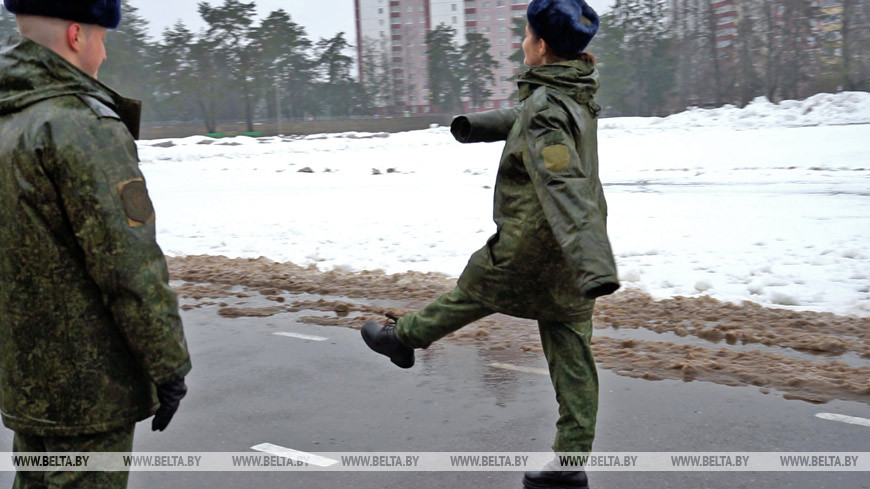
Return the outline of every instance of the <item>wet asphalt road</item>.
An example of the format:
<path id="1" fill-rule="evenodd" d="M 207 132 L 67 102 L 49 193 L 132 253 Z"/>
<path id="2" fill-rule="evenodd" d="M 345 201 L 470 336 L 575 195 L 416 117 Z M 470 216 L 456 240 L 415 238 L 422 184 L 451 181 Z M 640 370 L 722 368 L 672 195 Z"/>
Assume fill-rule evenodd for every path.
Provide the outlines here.
<path id="1" fill-rule="evenodd" d="M 189 394 L 166 433 L 151 433 L 149 422 L 137 425 L 135 451 L 220 451 L 245 452 L 263 442 L 308 452 L 406 452 L 549 451 L 556 418 L 556 400 L 548 376 L 493 368 L 488 364 L 502 362 L 546 369 L 544 357 L 532 354 L 510 359 L 506 353 L 444 342 L 419 354 L 414 369 L 401 370 L 367 349 L 356 330 L 296 323 L 292 313 L 263 318 L 221 318 L 214 305 L 182 313 L 195 368 L 188 378 Z M 757 388 L 727 387 L 709 383 L 629 379 L 601 369 L 600 409 L 595 450 L 600 451 L 870 451 L 870 428 L 816 419 L 818 411 L 870 418 L 870 407 L 860 403 L 835 401 L 821 406 L 761 393 Z M 219 489 L 230 488 L 376 489 L 521 488 L 522 472 L 322 472 L 316 473 L 254 472 L 188 473 L 132 472 L 129 488 Z M 818 488 L 847 489 L 870 488 L 870 473 L 706 472 L 591 472 L 590 484 L 594 489 L 663 488 Z M 324 336 L 328 341 L 314 341 L 274 335 L 278 331 Z M 11 451 L 11 431 L 0 430 L 0 444 Z M 0 487 L 11 487 L 13 473 L 0 473 Z"/>

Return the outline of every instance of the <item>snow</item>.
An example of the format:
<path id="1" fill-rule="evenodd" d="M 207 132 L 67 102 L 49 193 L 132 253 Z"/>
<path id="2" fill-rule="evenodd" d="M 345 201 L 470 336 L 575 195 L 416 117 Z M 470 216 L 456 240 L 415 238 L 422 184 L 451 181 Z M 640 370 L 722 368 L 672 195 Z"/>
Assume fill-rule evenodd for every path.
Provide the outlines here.
<path id="1" fill-rule="evenodd" d="M 744 108 L 691 109 L 665 118 L 611 118 L 599 122 L 599 162 L 609 208 L 608 228 L 624 287 L 641 288 L 657 298 L 706 295 L 726 301 L 751 300 L 768 306 L 870 317 L 870 93 L 845 92 L 774 104 L 760 97 Z M 401 133 L 346 133 L 287 138 L 231 138 L 216 140 L 203 137 L 140 141 L 140 158 L 158 214 L 158 241 L 168 255 L 216 254 L 234 257 L 265 257 L 328 269 L 382 269 L 390 273 L 413 270 L 458 276 L 470 256 L 496 230 L 491 218 L 494 180 L 503 143 L 462 145 L 454 141 L 445 127 Z M 314 173 L 298 172 L 308 166 Z"/>

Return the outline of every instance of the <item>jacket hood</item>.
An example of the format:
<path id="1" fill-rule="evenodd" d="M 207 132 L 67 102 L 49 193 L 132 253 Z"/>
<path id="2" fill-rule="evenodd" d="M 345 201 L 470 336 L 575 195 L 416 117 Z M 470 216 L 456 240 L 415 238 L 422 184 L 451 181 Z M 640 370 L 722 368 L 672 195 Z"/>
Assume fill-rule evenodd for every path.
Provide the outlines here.
<path id="1" fill-rule="evenodd" d="M 85 73 L 54 52 L 26 38 L 12 36 L 0 50 L 0 117 L 20 111 L 31 105 L 47 99 L 70 95 L 83 95 L 95 98 L 116 112 L 130 128 L 130 119 L 135 118 L 135 125 L 138 129 L 138 114 L 134 114 L 139 108 L 139 103 L 121 96 L 105 85 Z"/>
<path id="2" fill-rule="evenodd" d="M 599 87 L 599 73 L 592 64 L 579 60 L 571 60 L 532 67 L 519 75 L 518 80 L 519 99 L 522 101 L 529 97 L 538 87 L 543 86 L 555 89 L 566 94 L 578 103 L 588 105 L 595 115 L 601 109 L 594 101 L 594 96 Z"/>

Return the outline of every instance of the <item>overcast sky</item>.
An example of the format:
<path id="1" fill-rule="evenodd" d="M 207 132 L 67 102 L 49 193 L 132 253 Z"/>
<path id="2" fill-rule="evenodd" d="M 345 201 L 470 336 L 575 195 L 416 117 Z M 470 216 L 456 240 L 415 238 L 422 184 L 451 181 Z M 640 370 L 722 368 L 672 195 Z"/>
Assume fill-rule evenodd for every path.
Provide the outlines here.
<path id="1" fill-rule="evenodd" d="M 346 31 L 346 38 L 350 40 L 355 39 L 354 0 L 246 0 L 255 2 L 258 11 L 257 20 L 264 18 L 272 11 L 283 9 L 290 14 L 293 21 L 305 27 L 310 40 L 316 41 L 322 37 L 331 37 L 342 31 Z M 132 5 L 139 9 L 139 13 L 150 23 L 152 37 L 160 39 L 164 29 L 172 26 L 179 18 L 192 31 L 197 32 L 205 26 L 197 11 L 197 5 L 201 0 L 129 0 Z M 223 0 L 210 0 L 206 3 L 217 6 L 223 5 Z"/>
<path id="2" fill-rule="evenodd" d="M 257 6 L 259 21 L 273 11 L 283 9 L 290 14 L 293 21 L 305 27 L 310 40 L 315 42 L 321 38 L 329 38 L 342 31 L 346 33 L 345 38 L 353 44 L 356 40 L 354 13 L 354 0 L 252 0 Z M 201 0 L 129 0 L 132 5 L 139 9 L 139 13 L 148 21 L 151 27 L 152 38 L 161 39 L 163 30 L 181 19 L 188 28 L 197 33 L 204 25 L 197 11 L 197 5 Z M 602 14 L 614 0 L 587 0 L 589 4 Z M 209 4 L 216 6 L 223 4 L 223 0 L 208 0 Z"/>

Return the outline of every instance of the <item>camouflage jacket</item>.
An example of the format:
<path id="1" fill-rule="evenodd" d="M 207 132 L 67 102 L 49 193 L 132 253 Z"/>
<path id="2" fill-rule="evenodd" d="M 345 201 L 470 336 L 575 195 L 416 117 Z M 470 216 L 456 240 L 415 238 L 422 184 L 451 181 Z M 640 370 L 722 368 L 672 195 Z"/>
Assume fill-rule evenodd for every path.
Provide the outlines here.
<path id="1" fill-rule="evenodd" d="M 597 144 L 597 115 L 599 108 L 592 99 L 598 87 L 598 74 L 594 68 L 581 60 L 534 67 L 519 77 L 520 107 L 462 116 L 451 125 L 454 135 L 462 142 L 506 140 L 496 179 L 494 203 L 494 219 L 498 231 L 471 257 L 457 284 L 466 292 L 495 311 L 519 317 L 565 321 L 577 321 L 591 318 L 595 298 L 613 292 L 619 287 L 615 264 L 606 230 L 607 207 L 598 173 Z"/>
<path id="2" fill-rule="evenodd" d="M 150 416 L 157 406 L 154 385 L 187 375 L 190 364 L 175 294 L 169 287 L 166 261 L 155 240 L 154 213 L 139 166 L 134 137 L 138 123 L 138 103 L 123 98 L 49 50 L 29 40 L 13 37 L 0 51 L 0 408 L 4 424 L 15 431 L 44 436 L 64 436 L 113 430 Z"/>

